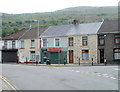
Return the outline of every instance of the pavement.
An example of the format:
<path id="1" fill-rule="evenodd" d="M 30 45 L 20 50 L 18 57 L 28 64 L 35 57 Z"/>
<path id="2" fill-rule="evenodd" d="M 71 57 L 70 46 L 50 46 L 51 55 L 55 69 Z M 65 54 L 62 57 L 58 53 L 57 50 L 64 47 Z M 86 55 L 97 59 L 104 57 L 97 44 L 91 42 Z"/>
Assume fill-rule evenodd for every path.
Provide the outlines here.
<path id="1" fill-rule="evenodd" d="M 118 64 L 107 64 L 105 65 L 104 63 L 100 64 L 92 64 L 94 65 L 90 64 L 79 64 L 81 65 L 77 64 L 64 64 L 66 65 L 62 64 L 53 64 L 49 65 L 43 64 L 33 64 L 35 63 L 31 64 L 33 63 L 27 63 L 29 64 L 24 63 L 24 64 L 21 65 L 28 65 L 37 66 L 41 66 L 54 67 L 74 67 L 87 66 L 118 66 Z"/>

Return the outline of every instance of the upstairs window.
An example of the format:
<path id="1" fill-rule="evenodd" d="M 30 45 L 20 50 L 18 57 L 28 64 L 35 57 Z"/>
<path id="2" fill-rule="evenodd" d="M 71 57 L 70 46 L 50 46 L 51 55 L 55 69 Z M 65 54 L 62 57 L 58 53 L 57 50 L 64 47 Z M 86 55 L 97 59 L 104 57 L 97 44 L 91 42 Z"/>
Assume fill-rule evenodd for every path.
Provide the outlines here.
<path id="1" fill-rule="evenodd" d="M 43 39 L 43 47 L 47 47 L 47 39 Z"/>
<path id="2" fill-rule="evenodd" d="M 31 48 L 34 48 L 35 47 L 34 43 L 35 45 L 35 40 L 31 40 Z"/>
<path id="3" fill-rule="evenodd" d="M 58 46 L 56 47 L 60 46 L 60 39 L 56 38 L 55 41 L 55 46 Z"/>
<path id="4" fill-rule="evenodd" d="M 98 44 L 102 46 L 105 45 L 105 36 L 104 35 L 100 35 L 98 38 Z"/>
<path id="5" fill-rule="evenodd" d="M 120 34 L 116 34 L 115 37 L 115 43 L 116 45 L 120 45 Z"/>
<path id="6" fill-rule="evenodd" d="M 86 36 L 84 37 L 82 37 L 82 44 L 83 46 L 87 46 L 88 44 L 88 37 Z"/>
<path id="7" fill-rule="evenodd" d="M 73 46 L 74 41 L 72 40 L 74 40 L 73 37 L 70 37 L 69 40 L 69 46 Z"/>
<path id="8" fill-rule="evenodd" d="M 15 41 L 12 41 L 12 48 L 15 48 Z"/>
<path id="9" fill-rule="evenodd" d="M 21 48 L 24 48 L 24 40 L 21 40 Z"/>
<path id="10" fill-rule="evenodd" d="M 4 41 L 4 45 L 7 49 L 7 41 Z"/>

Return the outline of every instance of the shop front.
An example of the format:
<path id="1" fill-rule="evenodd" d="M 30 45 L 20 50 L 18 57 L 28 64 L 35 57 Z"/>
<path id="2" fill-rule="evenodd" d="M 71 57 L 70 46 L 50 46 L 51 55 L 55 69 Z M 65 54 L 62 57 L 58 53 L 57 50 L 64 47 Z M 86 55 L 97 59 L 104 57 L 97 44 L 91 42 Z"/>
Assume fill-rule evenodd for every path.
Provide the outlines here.
<path id="1" fill-rule="evenodd" d="M 65 60 L 67 64 L 67 48 L 55 47 L 50 47 L 48 48 L 45 49 L 45 48 L 41 50 L 41 57 L 42 61 L 41 59 L 42 62 L 40 63 L 46 63 L 47 59 L 49 59 L 51 64 L 64 64 L 64 62 Z"/>

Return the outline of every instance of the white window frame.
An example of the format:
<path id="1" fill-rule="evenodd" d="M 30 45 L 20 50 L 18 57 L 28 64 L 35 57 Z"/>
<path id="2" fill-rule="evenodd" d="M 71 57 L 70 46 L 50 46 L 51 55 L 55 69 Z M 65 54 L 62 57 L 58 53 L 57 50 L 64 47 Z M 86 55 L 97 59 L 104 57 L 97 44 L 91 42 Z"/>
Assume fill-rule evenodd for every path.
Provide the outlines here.
<path id="1" fill-rule="evenodd" d="M 21 40 L 21 48 L 25 48 L 25 41 L 23 40 Z M 22 44 L 23 41 L 23 46 Z"/>
<path id="2" fill-rule="evenodd" d="M 119 57 L 120 53 L 120 49 L 118 48 L 116 48 L 113 50 L 114 60 L 120 60 L 120 55 Z M 115 52 L 115 50 L 116 50 L 116 51 Z"/>
<path id="3" fill-rule="evenodd" d="M 69 37 L 68 40 L 68 46 L 74 46 L 74 41 L 74 37 Z M 73 40 L 69 40 L 72 38 Z"/>
<path id="4" fill-rule="evenodd" d="M 8 41 L 5 40 L 4 43 L 5 48 L 7 48 L 8 44 Z"/>
<path id="5" fill-rule="evenodd" d="M 15 49 L 16 47 L 16 41 L 14 39 L 12 42 L 12 48 Z M 13 43 L 14 43 L 14 44 L 13 45 Z"/>
<path id="6" fill-rule="evenodd" d="M 33 58 L 35 59 L 31 58 L 31 52 L 33 51 L 30 51 L 30 60 L 31 60 L 35 61 L 36 59 L 36 52 L 34 51 L 32 52 L 35 52 L 34 55 L 35 58 Z"/>
<path id="7" fill-rule="evenodd" d="M 31 44 L 30 48 L 35 48 L 35 40 L 30 40 L 30 46 Z M 32 41 L 33 41 L 33 42 L 32 43 Z"/>
<path id="8" fill-rule="evenodd" d="M 90 53 L 89 54 L 90 51 L 88 49 L 84 49 L 82 50 L 82 60 L 89 60 L 90 59 L 90 55 L 89 57 Z M 84 59 L 83 56 L 83 52 L 84 54 L 83 50 L 84 52 L 85 50 L 88 51 L 87 55 L 88 53 L 88 59 Z"/>
<path id="9" fill-rule="evenodd" d="M 42 41 L 42 47 L 48 47 L 48 39 L 47 38 L 43 38 Z M 44 39 L 46 39 L 46 46 L 44 46 Z"/>
<path id="10" fill-rule="evenodd" d="M 59 38 L 54 38 L 54 47 L 60 47 L 61 46 L 60 42 L 61 44 L 61 39 Z M 59 39 L 59 46 L 56 46 L 56 39 Z"/>
<path id="11" fill-rule="evenodd" d="M 82 41 L 82 46 L 88 46 L 88 40 L 88 36 L 82 36 Z M 83 39 L 84 38 L 86 37 L 87 39 Z"/>

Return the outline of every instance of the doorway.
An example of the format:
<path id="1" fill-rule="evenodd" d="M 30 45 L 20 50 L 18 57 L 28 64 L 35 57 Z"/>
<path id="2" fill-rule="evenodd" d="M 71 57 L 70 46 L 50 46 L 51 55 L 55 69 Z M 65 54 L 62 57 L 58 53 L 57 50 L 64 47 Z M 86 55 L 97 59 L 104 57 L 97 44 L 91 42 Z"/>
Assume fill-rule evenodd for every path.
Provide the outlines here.
<path id="1" fill-rule="evenodd" d="M 104 49 L 100 49 L 100 63 L 104 63 Z"/>
<path id="2" fill-rule="evenodd" d="M 74 63 L 74 61 L 73 54 L 74 56 L 73 50 L 69 50 L 69 63 Z"/>

